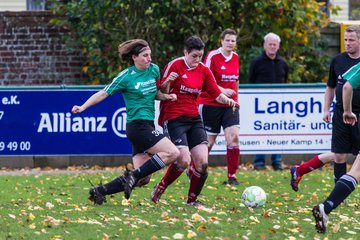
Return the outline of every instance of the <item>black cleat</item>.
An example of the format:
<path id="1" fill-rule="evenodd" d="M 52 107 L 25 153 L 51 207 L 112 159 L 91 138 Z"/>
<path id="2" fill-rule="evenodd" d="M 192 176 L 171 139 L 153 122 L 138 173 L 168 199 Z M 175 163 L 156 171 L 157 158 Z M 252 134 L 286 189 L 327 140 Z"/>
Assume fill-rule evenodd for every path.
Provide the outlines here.
<path id="1" fill-rule="evenodd" d="M 93 205 L 101 205 L 105 202 L 107 202 L 106 197 L 104 196 L 99 192 L 97 187 L 96 187 L 89 189 L 89 195 L 91 195 L 87 198 L 95 204 Z"/>
<path id="2" fill-rule="evenodd" d="M 328 215 L 325 213 L 323 204 L 319 204 L 319 205 L 313 207 L 312 212 L 315 219 L 315 227 L 318 233 L 325 233 L 326 231 L 327 224 L 328 220 Z"/>
<path id="3" fill-rule="evenodd" d="M 124 194 L 126 199 L 129 199 L 131 195 L 131 193 L 133 189 L 136 185 L 138 181 L 133 174 L 133 172 L 128 170 L 123 174 L 125 175 L 125 179 L 126 181 L 124 187 Z"/>
<path id="4" fill-rule="evenodd" d="M 292 166 L 290 169 L 291 178 L 290 180 L 290 184 L 291 186 L 294 191 L 298 191 L 298 187 L 300 180 L 301 182 L 302 176 L 300 174 L 299 175 L 296 169 L 296 166 Z"/>
<path id="5" fill-rule="evenodd" d="M 238 182 L 236 178 L 233 178 L 227 181 L 224 181 L 223 184 L 226 185 L 231 185 L 236 186 L 241 184 L 242 183 Z"/>
<path id="6" fill-rule="evenodd" d="M 195 207 L 198 208 L 204 207 L 202 203 L 200 201 L 196 200 L 195 201 L 189 202 L 188 201 L 186 205 L 189 206 Z"/>

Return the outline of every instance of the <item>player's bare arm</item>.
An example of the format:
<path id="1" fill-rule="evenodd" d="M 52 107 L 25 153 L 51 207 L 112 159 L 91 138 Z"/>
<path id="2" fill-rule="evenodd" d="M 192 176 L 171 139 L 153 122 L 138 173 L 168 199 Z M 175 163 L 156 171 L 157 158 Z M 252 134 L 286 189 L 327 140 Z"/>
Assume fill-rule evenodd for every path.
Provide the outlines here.
<path id="1" fill-rule="evenodd" d="M 83 112 L 83 111 L 92 106 L 102 101 L 110 95 L 102 89 L 91 96 L 84 104 L 80 106 L 76 105 L 73 106 L 72 111 L 75 114 Z"/>
<path id="2" fill-rule="evenodd" d="M 324 97 L 324 110 L 323 121 L 327 122 L 327 123 L 331 122 L 331 115 L 330 108 L 335 95 L 335 88 L 326 87 L 326 89 Z"/>
<path id="3" fill-rule="evenodd" d="M 228 105 L 232 107 L 237 106 L 239 106 L 239 104 L 232 99 L 231 99 L 226 96 L 224 95 L 226 94 L 221 93 L 215 100 L 220 103 Z"/>
<path id="4" fill-rule="evenodd" d="M 156 97 L 155 98 L 156 100 L 160 100 L 165 101 L 163 100 L 167 101 L 165 100 L 176 101 L 177 99 L 177 95 L 175 94 L 170 94 L 164 93 L 159 90 L 157 93 Z"/>
<path id="5" fill-rule="evenodd" d="M 343 109 L 344 107 L 343 119 L 344 123 L 354 125 L 357 121 L 357 117 L 352 111 L 352 107 L 351 102 L 352 104 L 353 91 L 353 87 L 347 81 L 344 85 L 343 90 Z"/>
<path id="6" fill-rule="evenodd" d="M 170 92 L 169 91 L 170 82 L 171 82 L 178 78 L 178 74 L 175 72 L 171 72 L 164 82 L 161 84 L 160 88 L 161 92 L 166 93 Z"/>
<path id="7" fill-rule="evenodd" d="M 218 86 L 221 91 L 225 96 L 230 97 L 234 95 L 235 93 L 235 91 L 233 89 L 225 88 Z"/>

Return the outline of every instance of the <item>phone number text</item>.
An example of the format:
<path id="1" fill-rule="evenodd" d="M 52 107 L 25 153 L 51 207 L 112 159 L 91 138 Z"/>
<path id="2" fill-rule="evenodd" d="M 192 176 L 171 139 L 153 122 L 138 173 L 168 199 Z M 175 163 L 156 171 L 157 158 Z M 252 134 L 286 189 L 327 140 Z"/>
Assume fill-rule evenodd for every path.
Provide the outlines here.
<path id="1" fill-rule="evenodd" d="M 31 149 L 31 145 L 30 141 L 12 141 L 8 142 L 0 141 L 0 151 L 28 151 Z"/>

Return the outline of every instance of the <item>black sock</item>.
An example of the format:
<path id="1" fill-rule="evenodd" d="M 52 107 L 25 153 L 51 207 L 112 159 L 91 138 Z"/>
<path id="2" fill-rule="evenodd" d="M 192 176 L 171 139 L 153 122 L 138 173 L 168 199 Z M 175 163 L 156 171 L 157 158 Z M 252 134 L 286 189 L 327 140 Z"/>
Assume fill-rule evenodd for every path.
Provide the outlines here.
<path id="1" fill-rule="evenodd" d="M 133 175 L 138 179 L 144 178 L 145 177 L 165 167 L 165 163 L 163 161 L 158 155 L 154 155 L 141 166 L 133 171 Z"/>
<path id="2" fill-rule="evenodd" d="M 357 182 L 355 178 L 350 175 L 346 174 L 345 174 L 336 183 L 334 188 L 327 199 L 323 202 L 324 206 L 325 213 L 328 214 L 334 209 L 336 209 L 357 187 Z"/>
<path id="3" fill-rule="evenodd" d="M 121 175 L 110 182 L 108 183 L 98 187 L 98 191 L 103 195 L 107 195 L 114 194 L 120 192 L 124 190 L 124 185 L 126 181 L 124 175 Z"/>
<path id="4" fill-rule="evenodd" d="M 208 176 L 208 175 L 207 171 L 206 173 L 202 173 L 201 172 L 200 177 L 196 191 L 197 196 L 198 195 L 200 194 L 202 190 L 206 180 Z"/>
<path id="5" fill-rule="evenodd" d="M 346 161 L 345 163 L 335 163 L 334 161 L 334 179 L 335 183 L 344 175 L 346 174 L 347 170 L 347 165 Z"/>

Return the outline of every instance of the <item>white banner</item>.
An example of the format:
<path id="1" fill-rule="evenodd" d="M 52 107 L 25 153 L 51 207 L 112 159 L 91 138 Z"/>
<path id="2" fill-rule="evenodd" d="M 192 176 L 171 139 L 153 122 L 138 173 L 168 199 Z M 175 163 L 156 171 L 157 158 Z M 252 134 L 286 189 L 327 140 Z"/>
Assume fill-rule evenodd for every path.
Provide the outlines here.
<path id="1" fill-rule="evenodd" d="M 240 115 L 240 128 L 239 143 L 241 154 L 267 154 L 271 153 L 292 154 L 296 153 L 301 154 L 329 152 L 331 145 L 331 134 L 332 124 L 323 122 L 323 108 L 325 87 L 308 87 L 300 88 L 296 87 L 280 88 L 252 88 L 239 88 Z M 222 155 L 226 154 L 226 141 L 222 132 L 217 138 L 216 143 L 211 152 L 214 155 Z M 158 104 L 155 110 L 158 116 Z M 331 111 L 335 105 L 333 103 Z"/>
<path id="2" fill-rule="evenodd" d="M 285 153 L 289 154 L 298 153 L 304 154 L 309 153 L 317 153 L 330 151 L 331 143 L 331 134 L 332 124 L 323 122 L 323 118 L 324 88 L 278 88 L 274 89 L 270 88 L 261 89 L 257 88 L 239 89 L 240 115 L 240 135 L 239 137 L 241 154 L 276 153 Z M 217 142 L 213 149 L 212 154 L 226 154 L 226 143 L 223 134 L 217 138 Z M 333 109 L 335 103 L 333 103 L 331 110 Z"/>

